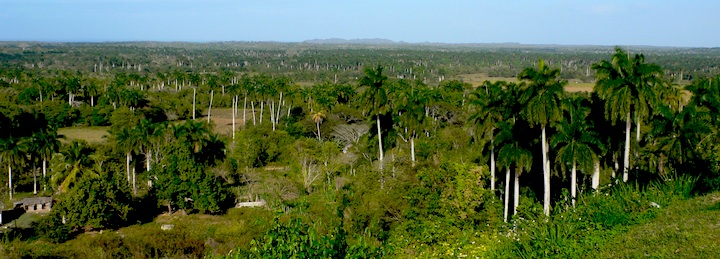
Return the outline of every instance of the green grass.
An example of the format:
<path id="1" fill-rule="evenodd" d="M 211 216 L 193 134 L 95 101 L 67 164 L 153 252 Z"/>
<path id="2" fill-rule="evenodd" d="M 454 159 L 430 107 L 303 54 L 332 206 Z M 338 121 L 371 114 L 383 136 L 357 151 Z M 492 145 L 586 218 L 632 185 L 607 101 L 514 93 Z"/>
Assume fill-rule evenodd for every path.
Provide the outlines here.
<path id="1" fill-rule="evenodd" d="M 480 73 L 475 74 L 466 74 L 458 75 L 459 78 L 465 82 L 469 83 L 476 87 L 480 85 L 485 81 L 492 81 L 490 82 L 498 81 L 515 82 L 519 82 L 517 78 L 513 77 L 491 77 L 486 74 Z M 568 79 L 568 85 L 565 87 L 567 91 L 572 92 L 577 92 L 581 91 L 588 92 L 592 91 L 595 83 L 588 83 L 575 79 Z"/>
<path id="2" fill-rule="evenodd" d="M 103 143 L 108 140 L 103 136 L 109 136 L 108 131 L 109 127 L 99 126 L 77 126 L 75 127 L 60 128 L 58 131 L 59 134 L 65 136 L 65 140 L 63 141 L 69 142 L 73 140 L 84 140 L 90 143 Z"/>
<path id="3" fill-rule="evenodd" d="M 592 256 L 600 258 L 622 258 L 653 257 L 682 258 L 713 258 L 720 254 L 720 227 L 718 220 L 720 216 L 720 191 L 703 196 L 676 202 L 662 209 L 654 219 L 639 225 L 632 226 L 622 234 L 614 236 L 598 254 Z"/>

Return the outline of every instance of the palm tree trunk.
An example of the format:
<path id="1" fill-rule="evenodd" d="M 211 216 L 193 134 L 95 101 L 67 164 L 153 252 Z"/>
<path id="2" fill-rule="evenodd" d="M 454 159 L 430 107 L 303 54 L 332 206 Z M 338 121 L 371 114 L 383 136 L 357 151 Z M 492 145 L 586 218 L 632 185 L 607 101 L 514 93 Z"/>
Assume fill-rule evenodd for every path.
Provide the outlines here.
<path id="1" fill-rule="evenodd" d="M 47 170 L 46 163 L 47 159 L 43 157 L 42 168 L 43 166 L 43 181 L 46 178 L 46 174 Z M 43 189 L 44 191 L 46 190 L 46 186 L 44 183 L 43 185 Z M 42 182 L 45 183 L 45 181 Z"/>
<path id="2" fill-rule="evenodd" d="M 36 164 L 34 160 L 33 162 L 33 193 L 36 194 L 37 194 L 37 181 L 36 168 Z"/>
<path id="3" fill-rule="evenodd" d="M 544 191 L 543 207 L 545 215 L 549 217 L 550 211 L 550 181 L 549 162 L 547 157 L 548 149 L 546 135 L 546 129 L 545 124 L 541 126 L 542 149 L 543 169 Z"/>
<path id="4" fill-rule="evenodd" d="M 510 181 L 510 170 L 509 165 L 506 169 L 505 184 L 504 207 L 504 222 L 507 222 L 508 217 L 509 201 L 509 197 L 510 187 L 509 189 Z"/>
<path id="5" fill-rule="evenodd" d="M 251 101 L 251 108 L 252 114 L 253 124 L 255 127 L 256 123 L 256 118 L 254 105 L 254 101 Z"/>
<path id="6" fill-rule="evenodd" d="M 128 153 L 126 153 L 126 163 L 127 177 L 128 183 L 131 183 L 130 163 L 131 159 L 131 155 L 128 151 Z"/>
<path id="7" fill-rule="evenodd" d="M 277 124 L 279 123 L 279 119 L 281 115 L 280 111 L 281 111 L 282 104 L 283 100 L 283 92 L 280 92 L 280 95 L 277 107 L 276 112 L 277 113 L 275 117 L 275 124 Z"/>
<path id="8" fill-rule="evenodd" d="M 193 88 L 193 99 L 192 116 L 193 120 L 197 119 L 196 118 L 195 114 L 196 104 L 196 90 L 197 89 Z"/>
<path id="9" fill-rule="evenodd" d="M 379 152 L 379 154 L 380 168 L 382 172 L 383 154 L 382 141 L 381 136 L 380 117 L 379 115 L 376 115 L 376 122 L 378 134 Z"/>
<path id="10" fill-rule="evenodd" d="M 152 150 L 149 148 L 148 147 L 146 154 L 147 154 L 146 159 L 146 170 L 149 171 L 151 170 L 151 164 Z"/>
<path id="11" fill-rule="evenodd" d="M 519 204 L 519 184 L 520 170 L 516 170 L 514 182 L 514 198 L 513 215 L 516 215 L 517 213 L 517 208 Z"/>
<path id="12" fill-rule="evenodd" d="M 13 199 L 12 184 L 12 170 L 11 166 L 12 165 L 8 165 L 9 179 L 8 185 L 9 189 L 9 197 L 11 201 Z M 9 164 L 9 162 L 7 163 Z"/>
<path id="13" fill-rule="evenodd" d="M 271 100 L 270 105 L 270 121 L 271 119 L 272 130 L 275 131 L 275 121 L 276 123 L 275 116 L 275 109 L 274 100 Z"/>
<path id="14" fill-rule="evenodd" d="M 491 153 L 490 154 L 490 162 L 491 180 L 491 184 L 490 182 L 491 187 L 491 191 L 495 192 L 495 167 L 494 146 L 494 138 L 493 140 L 491 136 L 491 145 L 490 149 Z"/>
<path id="15" fill-rule="evenodd" d="M 318 120 L 316 123 L 317 133 L 317 137 L 318 141 L 321 141 L 321 137 L 320 133 L 321 135 L 320 128 L 320 124 Z"/>
<path id="16" fill-rule="evenodd" d="M 415 157 L 415 152 L 414 137 L 414 133 L 410 138 L 411 154 L 411 159 L 413 168 L 415 165 L 416 160 Z"/>
<path id="17" fill-rule="evenodd" d="M 631 125 L 630 112 L 628 112 L 627 115 L 626 120 L 625 143 L 624 155 L 623 168 L 623 182 L 627 182 L 628 178 L 629 159 L 630 151 L 630 135 Z"/>
<path id="18" fill-rule="evenodd" d="M 576 205 L 576 201 L 577 183 L 576 166 L 576 162 L 574 159 L 572 163 L 571 176 L 571 201 L 574 208 Z"/>
<path id="19" fill-rule="evenodd" d="M 635 161 L 638 161 L 639 157 L 639 151 L 640 139 L 641 121 L 639 115 L 638 117 L 636 112 L 636 118 L 637 116 L 636 123 L 636 142 L 638 145 L 638 149 L 637 147 L 634 151 L 634 155 Z M 636 162 L 635 167 L 637 170 L 638 165 Z"/>
<path id="20" fill-rule="evenodd" d="M 247 102 L 247 95 L 245 95 L 244 100 L 243 117 L 243 128 L 247 127 L 246 126 L 246 120 L 247 122 L 246 118 Z"/>
<path id="21" fill-rule="evenodd" d="M 592 188 L 597 192 L 599 188 L 600 172 L 600 163 L 599 159 L 595 161 L 594 162 L 594 173 L 592 177 Z"/>

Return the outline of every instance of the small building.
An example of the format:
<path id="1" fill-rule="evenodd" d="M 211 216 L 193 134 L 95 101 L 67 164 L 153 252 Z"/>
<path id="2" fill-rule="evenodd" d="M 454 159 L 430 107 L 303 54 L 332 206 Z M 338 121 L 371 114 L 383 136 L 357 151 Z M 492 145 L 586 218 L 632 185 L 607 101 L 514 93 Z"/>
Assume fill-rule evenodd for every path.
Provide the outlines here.
<path id="1" fill-rule="evenodd" d="M 14 208 L 21 208 L 25 210 L 25 212 L 42 213 L 50 212 L 52 205 L 52 201 L 53 203 L 52 197 L 34 197 L 30 198 L 25 198 L 19 201 L 14 203 Z"/>

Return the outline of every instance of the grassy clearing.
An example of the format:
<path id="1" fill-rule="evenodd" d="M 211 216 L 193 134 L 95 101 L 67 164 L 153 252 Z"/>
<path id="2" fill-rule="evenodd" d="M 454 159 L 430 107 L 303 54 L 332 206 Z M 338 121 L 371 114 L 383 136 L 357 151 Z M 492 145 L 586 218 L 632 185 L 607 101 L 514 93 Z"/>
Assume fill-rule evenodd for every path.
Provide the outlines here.
<path id="1" fill-rule="evenodd" d="M 713 258 L 720 254 L 720 227 L 718 220 L 720 216 L 720 193 L 716 192 L 707 195 L 673 203 L 659 212 L 655 218 L 647 223 L 631 227 L 628 231 L 620 235 L 616 235 L 600 252 L 592 257 L 605 258 L 632 258 L 647 257 L 660 258 L 664 257 L 671 258 Z"/>
<path id="2" fill-rule="evenodd" d="M 108 131 L 109 127 L 101 126 L 79 126 L 75 127 L 60 128 L 58 131 L 59 134 L 65 136 L 64 142 L 69 142 L 73 140 L 84 140 L 90 143 L 103 143 L 107 141 L 106 137 L 109 136 Z"/>
<path id="3" fill-rule="evenodd" d="M 512 77 L 491 77 L 486 74 L 480 73 L 475 74 L 466 74 L 458 75 L 462 81 L 469 83 L 476 87 L 480 85 L 485 81 L 498 81 L 515 82 L 519 82 L 518 78 Z M 565 89 L 570 92 L 581 92 L 579 91 L 590 92 L 593 88 L 595 83 L 588 83 L 582 82 L 576 79 L 568 79 L 568 84 Z"/>

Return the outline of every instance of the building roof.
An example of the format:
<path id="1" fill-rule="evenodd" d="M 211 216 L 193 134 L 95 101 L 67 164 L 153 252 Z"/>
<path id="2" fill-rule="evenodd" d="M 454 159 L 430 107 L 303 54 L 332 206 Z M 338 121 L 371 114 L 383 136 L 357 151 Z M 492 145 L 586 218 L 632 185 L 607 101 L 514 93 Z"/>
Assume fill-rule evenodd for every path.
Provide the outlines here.
<path id="1" fill-rule="evenodd" d="M 52 197 L 32 197 L 30 198 L 25 198 L 19 201 L 15 202 L 14 201 L 14 206 L 23 205 L 23 206 L 28 205 L 32 205 L 43 204 L 52 202 Z"/>

